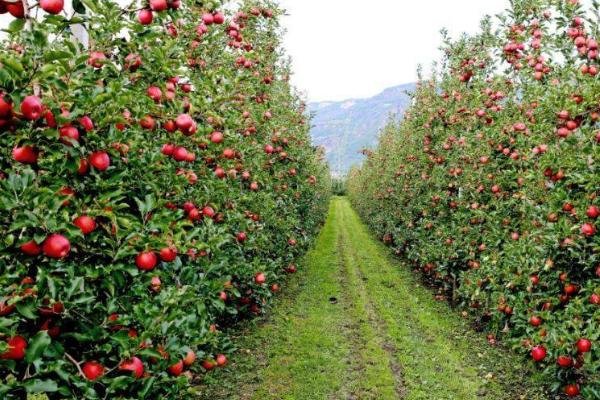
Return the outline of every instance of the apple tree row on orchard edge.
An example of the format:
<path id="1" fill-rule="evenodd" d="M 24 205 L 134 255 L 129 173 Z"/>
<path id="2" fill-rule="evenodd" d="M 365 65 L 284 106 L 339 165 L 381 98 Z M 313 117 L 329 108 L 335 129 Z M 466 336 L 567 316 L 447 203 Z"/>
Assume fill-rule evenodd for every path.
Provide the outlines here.
<path id="1" fill-rule="evenodd" d="M 326 207 L 329 179 L 320 151 L 311 146 L 303 105 L 288 83 L 289 70 L 279 46 L 279 9 L 269 1 L 247 0 L 237 8 L 220 1 L 170 0 L 134 1 L 124 6 L 112 0 L 74 0 L 74 13 L 65 13 L 63 0 L 19 1 L 1 0 L 0 12 L 12 15 L 0 53 L 0 315 L 0 397 L 21 398 L 27 393 L 44 393 L 50 398 L 186 398 L 206 371 L 225 364 L 233 343 L 220 331 L 245 316 L 260 314 L 287 274 L 296 271 L 295 259 L 305 250 L 322 222 Z M 89 42 L 84 45 L 73 34 L 75 24 L 86 29 Z"/>
<path id="2" fill-rule="evenodd" d="M 430 81 L 419 81 L 413 104 L 402 122 L 392 122 L 382 131 L 378 149 L 369 152 L 363 167 L 352 171 L 348 187 L 354 204 L 364 219 L 396 253 L 405 257 L 438 289 L 437 296 L 464 307 L 463 315 L 472 315 L 488 332 L 488 341 L 493 345 L 500 338 L 537 365 L 554 391 L 570 397 L 600 398 L 600 200 L 600 83 L 598 76 L 598 4 L 591 11 L 575 0 L 517 0 L 499 19 L 499 24 L 484 19 L 480 33 L 455 40 L 445 39 L 443 60 Z"/>

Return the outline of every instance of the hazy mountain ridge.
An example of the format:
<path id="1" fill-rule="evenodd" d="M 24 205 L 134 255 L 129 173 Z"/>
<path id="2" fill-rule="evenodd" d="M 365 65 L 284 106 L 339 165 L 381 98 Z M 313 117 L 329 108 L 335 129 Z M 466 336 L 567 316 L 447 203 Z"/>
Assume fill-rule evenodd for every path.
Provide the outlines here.
<path id="1" fill-rule="evenodd" d="M 315 144 L 325 147 L 332 172 L 336 175 L 345 174 L 352 165 L 360 163 L 363 157 L 359 152 L 366 147 L 371 147 L 376 144 L 379 131 L 385 124 L 391 115 L 401 118 L 404 111 L 410 105 L 410 97 L 405 93 L 414 91 L 415 83 L 410 83 L 389 88 L 377 95 L 367 99 L 350 99 L 336 102 L 330 101 L 309 103 L 309 111 L 314 114 L 311 133 Z"/>

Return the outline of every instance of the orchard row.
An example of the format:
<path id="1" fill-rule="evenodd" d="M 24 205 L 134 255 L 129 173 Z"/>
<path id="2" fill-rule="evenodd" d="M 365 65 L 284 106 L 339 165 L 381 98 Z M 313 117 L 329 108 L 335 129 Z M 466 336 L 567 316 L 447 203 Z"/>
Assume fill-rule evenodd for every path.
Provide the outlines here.
<path id="1" fill-rule="evenodd" d="M 188 398 L 208 370 L 224 365 L 234 344 L 221 331 L 240 319 L 261 313 L 289 273 L 296 272 L 296 258 L 305 251 L 323 220 L 329 191 L 328 173 L 320 151 L 311 146 L 304 106 L 288 83 L 289 70 L 278 44 L 280 11 L 270 1 L 246 0 L 237 9 L 220 1 L 164 0 L 134 1 L 127 5 L 113 0 L 73 0 L 73 12 L 67 13 L 63 0 L 20 1 L 1 0 L 0 12 L 13 15 L 0 54 L 0 270 L 0 398 L 23 398 L 26 393 L 44 393 L 51 398 Z"/>
<path id="2" fill-rule="evenodd" d="M 368 151 L 363 167 L 352 171 L 348 186 L 355 207 L 388 246 L 407 260 L 437 289 L 436 296 L 463 308 L 463 316 L 473 318 L 476 326 L 487 331 L 490 346 L 500 340 L 535 364 L 553 391 L 569 397 L 600 398 L 600 178 L 600 82 L 598 78 L 598 8 L 588 9 L 576 0 L 517 0 L 497 19 L 484 19 L 479 33 L 454 40 L 444 37 L 444 58 L 430 80 L 421 80 L 413 97 L 414 101 L 401 122 L 392 122 L 383 130 L 377 150 Z"/>

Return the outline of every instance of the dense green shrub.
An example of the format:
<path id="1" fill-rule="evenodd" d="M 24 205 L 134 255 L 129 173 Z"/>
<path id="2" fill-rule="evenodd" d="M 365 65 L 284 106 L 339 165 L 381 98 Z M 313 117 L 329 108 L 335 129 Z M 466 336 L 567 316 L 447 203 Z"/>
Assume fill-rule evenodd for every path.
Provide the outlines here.
<path id="1" fill-rule="evenodd" d="M 331 182 L 331 188 L 332 194 L 339 196 L 345 196 L 347 193 L 346 183 L 345 178 L 333 178 Z"/>
<path id="2" fill-rule="evenodd" d="M 238 9 L 219 1 L 168 0 L 136 1 L 124 8 L 113 0 L 74 0 L 75 14 L 48 14 L 31 2 L 25 19 L 14 19 L 0 53 L 0 309 L 0 398 L 23 398 L 26 393 L 45 393 L 51 398 L 187 398 L 204 372 L 224 363 L 232 345 L 220 330 L 241 318 L 261 312 L 317 232 L 326 211 L 329 177 L 321 155 L 311 144 L 303 106 L 288 84 L 289 70 L 279 46 L 278 10 L 272 2 L 247 0 Z M 83 23 L 89 35 L 89 48 L 76 40 L 71 27 Z M 0 0 L 0 10 L 19 16 L 18 4 Z M 52 12 L 52 3 L 41 1 L 38 5 Z"/>
<path id="3" fill-rule="evenodd" d="M 499 16 L 497 25 L 490 19 L 483 20 L 481 33 L 453 41 L 445 37 L 444 60 L 430 80 L 420 80 L 412 105 L 402 122 L 392 122 L 382 131 L 378 148 L 369 154 L 362 168 L 353 170 L 349 179 L 349 195 L 363 218 L 396 253 L 408 259 L 438 289 L 437 297 L 449 299 L 477 318 L 478 326 L 486 327 L 491 345 L 500 338 L 537 364 L 554 390 L 566 396 L 600 399 L 600 241 L 599 224 L 600 190 L 600 83 L 598 79 L 598 9 L 589 12 L 576 1 L 522 0 L 511 2 L 511 9 Z"/>

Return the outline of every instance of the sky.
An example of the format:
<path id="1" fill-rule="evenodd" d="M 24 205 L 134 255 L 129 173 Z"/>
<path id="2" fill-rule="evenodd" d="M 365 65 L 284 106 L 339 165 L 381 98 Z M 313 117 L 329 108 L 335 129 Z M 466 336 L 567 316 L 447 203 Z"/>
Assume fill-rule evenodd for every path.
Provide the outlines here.
<path id="1" fill-rule="evenodd" d="M 374 96 L 387 87 L 416 81 L 416 68 L 421 63 L 427 72 L 433 61 L 442 57 L 438 49 L 441 44 L 440 30 L 445 27 L 454 38 L 464 32 L 477 32 L 480 21 L 485 14 L 494 15 L 507 8 L 509 0 L 292 0 L 280 0 L 280 5 L 288 11 L 283 23 L 287 30 L 284 44 L 293 61 L 293 84 L 307 95 L 309 101 L 333 101 Z"/>

